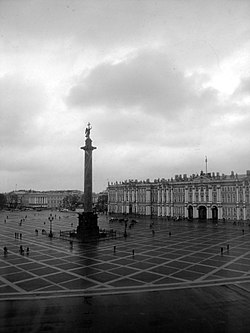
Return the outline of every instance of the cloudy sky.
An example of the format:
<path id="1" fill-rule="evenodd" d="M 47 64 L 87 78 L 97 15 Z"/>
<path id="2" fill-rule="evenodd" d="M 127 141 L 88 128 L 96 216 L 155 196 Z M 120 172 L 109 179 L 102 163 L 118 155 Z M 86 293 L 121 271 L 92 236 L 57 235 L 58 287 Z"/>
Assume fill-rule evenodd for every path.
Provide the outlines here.
<path id="1" fill-rule="evenodd" d="M 83 151 L 79 149 L 84 143 L 84 132 L 88 122 L 92 125 L 91 138 L 98 149 L 94 151 L 93 162 L 94 173 L 93 182 L 94 190 L 98 192 L 106 188 L 108 181 L 121 181 L 126 179 L 169 178 L 177 174 L 193 174 L 205 169 L 205 156 L 208 155 L 208 171 L 229 173 L 233 170 L 238 173 L 243 173 L 250 168 L 249 141 L 250 143 L 250 1 L 238 0 L 203 1 L 199 0 L 161 0 L 130 0 L 92 1 L 76 0 L 0 0 L 0 192 L 10 191 L 14 189 L 83 189 Z"/>

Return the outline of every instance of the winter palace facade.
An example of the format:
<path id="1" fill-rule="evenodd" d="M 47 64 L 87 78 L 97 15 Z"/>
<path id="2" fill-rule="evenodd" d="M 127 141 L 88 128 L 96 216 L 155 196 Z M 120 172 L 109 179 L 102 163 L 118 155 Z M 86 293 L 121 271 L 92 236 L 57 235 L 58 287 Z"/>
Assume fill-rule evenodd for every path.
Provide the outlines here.
<path id="1" fill-rule="evenodd" d="M 144 181 L 131 180 L 120 182 L 108 183 L 108 207 L 109 213 L 118 214 L 125 214 L 123 213 L 149 216 L 185 218 L 209 219 L 218 220 L 222 219 L 231 220 L 250 220 L 250 170 L 246 170 L 246 174 L 237 175 L 232 171 L 230 175 L 226 175 L 217 173 L 206 173 L 194 174 L 188 177 L 185 175 L 177 175 L 169 180 L 163 179 L 157 179 L 152 182 L 148 180 Z"/>

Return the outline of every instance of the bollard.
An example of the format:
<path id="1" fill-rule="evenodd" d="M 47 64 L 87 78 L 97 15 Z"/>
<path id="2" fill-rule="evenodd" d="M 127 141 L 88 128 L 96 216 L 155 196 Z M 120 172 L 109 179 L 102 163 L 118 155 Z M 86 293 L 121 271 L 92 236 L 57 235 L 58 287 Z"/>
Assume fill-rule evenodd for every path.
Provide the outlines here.
<path id="1" fill-rule="evenodd" d="M 223 247 L 221 247 L 221 254 L 223 254 Z"/>
<path id="2" fill-rule="evenodd" d="M 116 246 L 114 246 L 113 248 L 114 254 L 116 251 Z"/>
<path id="3" fill-rule="evenodd" d="M 229 251 L 229 244 L 227 244 L 227 251 Z"/>
<path id="4" fill-rule="evenodd" d="M 133 257 L 134 256 L 135 250 L 133 248 L 132 253 Z"/>

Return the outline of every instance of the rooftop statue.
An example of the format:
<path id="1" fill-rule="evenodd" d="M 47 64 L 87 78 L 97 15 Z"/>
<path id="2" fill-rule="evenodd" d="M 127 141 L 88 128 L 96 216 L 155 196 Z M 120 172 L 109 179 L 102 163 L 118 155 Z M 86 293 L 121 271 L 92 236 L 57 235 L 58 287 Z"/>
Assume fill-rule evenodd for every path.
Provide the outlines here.
<path id="1" fill-rule="evenodd" d="M 91 123 L 88 123 L 86 128 L 85 131 L 85 137 L 88 138 L 90 137 L 90 131 L 92 128 L 90 124 Z"/>

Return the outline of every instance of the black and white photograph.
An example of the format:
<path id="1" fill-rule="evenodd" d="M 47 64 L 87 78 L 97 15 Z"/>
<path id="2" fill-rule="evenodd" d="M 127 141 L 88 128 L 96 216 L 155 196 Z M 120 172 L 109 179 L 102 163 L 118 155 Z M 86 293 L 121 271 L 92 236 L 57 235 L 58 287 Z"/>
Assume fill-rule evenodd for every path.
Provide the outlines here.
<path id="1" fill-rule="evenodd" d="M 0 333 L 52 332 L 149 333 L 153 332 L 244 333 L 250 330 L 250 69 L 250 0 L 0 0 Z"/>

